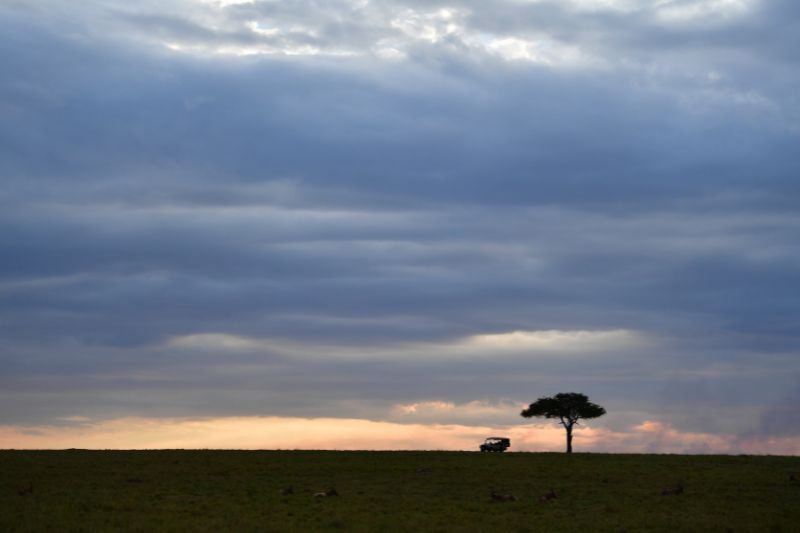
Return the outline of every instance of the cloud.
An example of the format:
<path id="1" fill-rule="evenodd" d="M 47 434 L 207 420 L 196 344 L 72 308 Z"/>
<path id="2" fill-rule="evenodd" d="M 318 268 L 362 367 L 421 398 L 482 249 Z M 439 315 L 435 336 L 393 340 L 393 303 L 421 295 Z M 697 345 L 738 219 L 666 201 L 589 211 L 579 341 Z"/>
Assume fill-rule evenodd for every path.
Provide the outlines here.
<path id="1" fill-rule="evenodd" d="M 767 437 L 775 438 L 788 437 L 795 437 L 800 435 L 800 415 L 795 407 L 800 399 L 800 375 L 795 380 L 795 386 L 784 396 L 780 397 L 772 404 L 765 407 L 760 415 L 759 423 L 757 428 L 745 435 L 745 437 L 755 439 Z"/>
<path id="2" fill-rule="evenodd" d="M 800 451 L 800 442 L 795 438 L 743 438 L 737 435 L 679 431 L 667 424 L 657 421 L 646 421 L 623 432 L 614 432 L 602 429 L 598 430 L 589 429 L 580 434 L 581 438 L 586 441 L 585 445 L 597 451 L 614 452 L 621 449 L 629 453 L 731 454 L 756 454 L 797 455 Z"/>
<path id="3" fill-rule="evenodd" d="M 525 406 L 507 400 L 495 402 L 475 400 L 458 404 L 454 402 L 438 400 L 425 400 L 402 404 L 397 404 L 392 408 L 391 417 L 392 421 L 403 423 L 435 423 L 460 424 L 476 426 L 503 424 L 513 423 L 518 414 Z"/>
<path id="4" fill-rule="evenodd" d="M 7 2 L 0 10 L 0 117 L 0 248 L 0 374 L 3 422 L 58 425 L 78 411 L 94 418 L 275 416 L 285 418 L 339 417 L 372 420 L 401 416 L 394 406 L 416 406 L 425 423 L 490 424 L 493 411 L 563 390 L 584 391 L 609 409 L 609 426 L 618 432 L 649 419 L 666 424 L 660 435 L 745 435 L 794 387 L 800 338 L 797 334 L 798 190 L 797 8 L 793 2 L 627 2 L 260 2 L 40 2 Z"/>
<path id="5" fill-rule="evenodd" d="M 481 443 L 487 428 L 446 425 L 408 425 L 352 419 L 314 419 L 240 418 L 189 420 L 118 419 L 80 428 L 28 427 L 24 428 L 0 427 L 0 448 L 52 448 L 71 447 L 94 448 L 226 448 L 249 449 L 269 448 L 290 449 L 448 449 L 464 447 L 475 448 L 474 442 Z"/>
<path id="6" fill-rule="evenodd" d="M 543 350 L 578 352 L 584 353 L 588 351 L 618 349 L 636 342 L 637 333 L 622 330 L 602 331 L 568 331 L 546 330 L 544 331 L 516 331 L 505 333 L 475 335 L 466 340 L 466 345 L 478 348 L 486 348 L 502 350 L 518 350 L 528 352 Z"/>
<path id="7" fill-rule="evenodd" d="M 361 345 L 325 342 L 312 343 L 282 339 L 258 338 L 220 333 L 199 333 L 174 337 L 167 340 L 165 347 L 222 354 L 233 353 L 273 353 L 289 359 L 306 358 L 333 360 L 411 360 L 434 357 L 443 360 L 459 360 L 480 358 L 521 357 L 552 357 L 567 354 L 578 356 L 642 346 L 645 341 L 636 332 L 624 331 L 547 331 L 517 331 L 505 333 L 473 335 L 465 338 L 425 343 L 381 343 Z"/>

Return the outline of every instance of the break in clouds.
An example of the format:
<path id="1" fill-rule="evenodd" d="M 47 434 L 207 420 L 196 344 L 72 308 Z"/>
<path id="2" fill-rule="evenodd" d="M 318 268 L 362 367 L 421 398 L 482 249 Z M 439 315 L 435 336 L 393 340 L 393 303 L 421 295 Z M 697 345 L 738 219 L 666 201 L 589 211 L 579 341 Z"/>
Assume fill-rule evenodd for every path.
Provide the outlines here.
<path id="1" fill-rule="evenodd" d="M 541 396 L 572 390 L 584 392 L 610 412 L 592 424 L 591 448 L 624 451 L 635 435 L 658 428 L 660 438 L 636 450 L 768 451 L 800 454 L 800 333 L 800 159 L 800 64 L 797 2 L 757 0 L 416 2 L 408 1 L 28 1 L 0 2 L 0 381 L 2 446 L 14 447 L 25 431 L 123 431 L 124 421 L 266 417 L 279 421 L 347 419 L 433 439 L 434 423 L 464 428 L 460 435 L 523 426 L 519 408 Z M 533 425 L 517 438 L 540 450 Z M 673 444 L 689 434 L 686 449 Z"/>

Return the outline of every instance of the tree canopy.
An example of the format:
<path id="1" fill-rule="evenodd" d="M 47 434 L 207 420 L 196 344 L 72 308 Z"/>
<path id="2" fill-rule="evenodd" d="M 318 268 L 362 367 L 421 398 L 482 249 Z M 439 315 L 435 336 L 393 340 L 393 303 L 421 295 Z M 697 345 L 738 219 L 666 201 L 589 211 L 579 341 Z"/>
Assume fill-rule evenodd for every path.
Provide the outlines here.
<path id="1" fill-rule="evenodd" d="M 579 420 L 597 418 L 606 414 L 606 410 L 602 407 L 589 401 L 588 396 L 580 393 L 559 393 L 551 397 L 542 397 L 521 412 L 521 416 L 526 418 L 541 417 L 548 419 L 559 419 L 567 433 L 567 454 L 572 452 L 572 428 Z"/>

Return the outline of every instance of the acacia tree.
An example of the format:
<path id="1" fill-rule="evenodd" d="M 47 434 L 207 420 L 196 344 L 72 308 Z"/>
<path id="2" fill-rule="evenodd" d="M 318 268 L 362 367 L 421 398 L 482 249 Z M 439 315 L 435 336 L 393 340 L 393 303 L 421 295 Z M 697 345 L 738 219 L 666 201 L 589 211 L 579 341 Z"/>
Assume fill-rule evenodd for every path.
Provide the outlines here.
<path id="1" fill-rule="evenodd" d="M 521 412 L 521 416 L 526 418 L 537 417 L 543 417 L 547 419 L 559 419 L 566 431 L 566 453 L 572 453 L 573 426 L 581 419 L 590 419 L 597 418 L 606 414 L 606 410 L 602 407 L 589 401 L 586 395 L 579 393 L 559 393 L 551 397 L 542 397 Z"/>

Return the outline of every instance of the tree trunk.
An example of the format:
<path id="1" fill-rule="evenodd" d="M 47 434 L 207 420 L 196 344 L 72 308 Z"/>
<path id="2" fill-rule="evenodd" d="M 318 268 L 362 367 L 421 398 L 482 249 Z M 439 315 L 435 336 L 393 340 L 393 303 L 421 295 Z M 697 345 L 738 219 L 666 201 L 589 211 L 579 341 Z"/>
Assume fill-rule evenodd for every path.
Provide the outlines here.
<path id="1" fill-rule="evenodd" d="M 566 427 L 566 431 L 567 435 L 566 434 L 567 444 L 566 453 L 572 453 L 572 441 L 573 437 L 572 430 L 573 429 L 572 425 L 568 425 L 564 427 Z"/>

